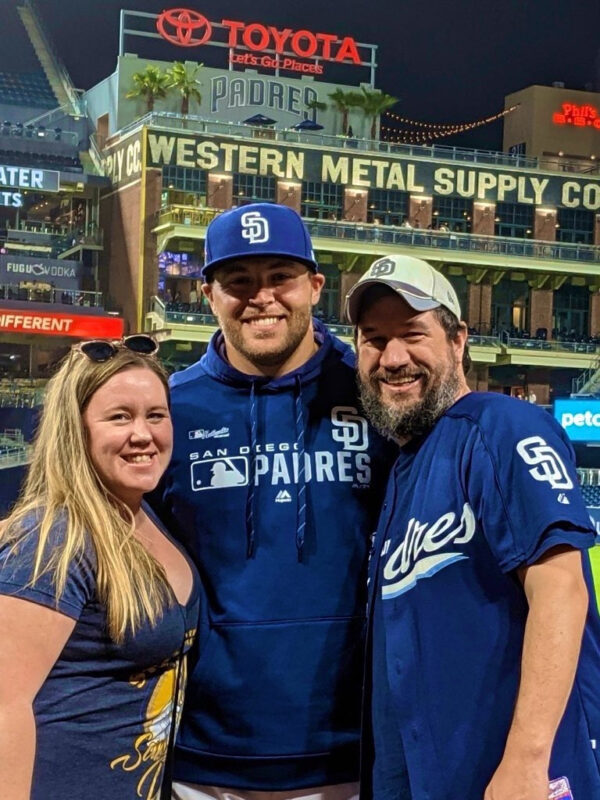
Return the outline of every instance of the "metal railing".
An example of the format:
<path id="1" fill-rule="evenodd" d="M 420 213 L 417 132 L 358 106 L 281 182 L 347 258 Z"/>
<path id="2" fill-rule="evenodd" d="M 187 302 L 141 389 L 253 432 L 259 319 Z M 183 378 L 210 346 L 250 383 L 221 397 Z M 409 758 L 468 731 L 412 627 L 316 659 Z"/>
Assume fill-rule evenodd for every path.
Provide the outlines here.
<path id="1" fill-rule="evenodd" d="M 206 227 L 223 210 L 206 207 L 204 208 L 175 204 L 162 207 L 157 213 L 157 224 L 166 224 L 170 223 L 177 224 L 196 225 Z"/>
<path id="2" fill-rule="evenodd" d="M 501 344 L 499 337 L 495 336 L 487 336 L 472 334 L 468 335 L 468 342 L 469 346 L 474 347 L 494 347 L 498 348 Z"/>
<path id="3" fill-rule="evenodd" d="M 94 223 L 88 225 L 71 227 L 35 220 L 23 220 L 14 228 L 7 228 L 6 241 L 21 244 L 28 244 L 34 247 L 47 248 L 48 255 L 55 256 L 78 245 L 92 245 L 101 247 L 103 244 L 104 230 Z"/>
<path id="4" fill-rule="evenodd" d="M 54 43 L 48 36 L 44 23 L 36 6 L 34 0 L 24 0 L 24 5 L 29 11 L 35 23 L 38 32 L 46 48 L 54 63 L 54 67 L 63 89 L 72 106 L 74 112 L 79 113 L 81 110 L 79 93 L 73 84 L 70 76 Z"/>
<path id="5" fill-rule="evenodd" d="M 590 263 L 600 263 L 600 246 L 545 241 L 455 232 L 447 232 L 369 223 L 326 220 L 317 220 L 303 217 L 312 237 L 319 237 L 369 243 L 439 249 L 492 255 L 544 259 Z M 171 204 L 159 210 L 157 214 L 157 224 L 185 224 L 206 227 L 215 216 L 223 212 L 219 209 Z"/>
<path id="6" fill-rule="evenodd" d="M 36 285 L 32 282 L 26 281 L 19 285 L 5 284 L 0 284 L 0 300 L 6 300 L 67 305 L 74 306 L 103 308 L 103 296 L 100 292 L 55 288 L 44 282 L 40 282 Z"/>
<path id="7" fill-rule="evenodd" d="M 31 152 L 35 148 L 36 153 L 40 153 L 40 146 L 44 152 L 51 155 L 54 150 L 59 155 L 75 155 L 79 139 L 76 133 L 58 128 L 51 128 L 31 122 L 25 123 L 16 123 L 6 120 L 0 127 L 0 144 L 4 150 L 10 148 L 24 152 Z M 31 143 L 31 148 L 24 148 L 27 143 Z"/>
<path id="8" fill-rule="evenodd" d="M 578 354 L 588 354 L 592 355 L 600 352 L 600 343 L 596 342 L 576 342 L 549 340 L 529 338 L 514 338 L 505 333 L 501 337 L 502 342 L 507 348 L 514 349 L 523 349 Z"/>
<path id="9" fill-rule="evenodd" d="M 571 388 L 571 392 L 574 396 L 583 392 L 583 391 L 599 373 L 600 369 L 600 359 L 596 359 L 592 365 L 578 376 L 572 379 Z"/>
<path id="10" fill-rule="evenodd" d="M 600 469 L 596 468 L 577 468 L 577 473 L 581 486 L 600 486 Z"/>
<path id="11" fill-rule="evenodd" d="M 217 326 L 218 325 L 216 317 L 212 314 L 208 313 L 178 311 L 166 310 L 164 313 L 167 322 L 201 325 Z"/>
<path id="12" fill-rule="evenodd" d="M 323 237 L 357 241 L 424 248 L 438 248 L 452 251 L 475 252 L 482 254 L 512 256 L 538 259 L 600 263 L 600 246 L 543 241 L 496 236 L 406 228 L 394 226 L 322 220 L 317 221 L 304 218 L 312 237 Z"/>
<path id="13" fill-rule="evenodd" d="M 268 129 L 269 141 L 292 144 L 305 144 L 324 147 L 374 153 L 453 161 L 527 169 L 554 171 L 565 171 L 583 174 L 600 174 L 600 165 L 584 168 L 576 162 L 550 160 L 489 150 L 471 149 L 442 145 L 416 145 L 303 131 Z M 123 127 L 118 133 L 122 136 L 145 125 L 160 128 L 190 132 L 217 134 L 248 139 L 254 133 L 264 135 L 266 129 L 239 123 L 218 122 L 195 115 L 184 115 L 174 112 L 153 111 Z"/>

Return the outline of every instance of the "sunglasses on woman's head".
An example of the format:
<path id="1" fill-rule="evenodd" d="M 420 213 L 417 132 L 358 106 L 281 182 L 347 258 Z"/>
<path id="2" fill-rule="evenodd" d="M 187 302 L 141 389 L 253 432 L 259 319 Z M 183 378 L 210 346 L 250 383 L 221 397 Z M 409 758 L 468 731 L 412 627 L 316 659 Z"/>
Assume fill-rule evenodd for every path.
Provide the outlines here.
<path id="1" fill-rule="evenodd" d="M 152 336 L 145 334 L 134 334 L 119 340 L 108 340 L 102 339 L 83 341 L 73 345 L 72 350 L 76 352 L 81 352 L 92 361 L 98 363 L 104 362 L 109 360 L 117 354 L 119 350 L 127 349 L 139 355 L 148 356 L 153 356 L 158 352 L 159 346 L 157 342 Z"/>

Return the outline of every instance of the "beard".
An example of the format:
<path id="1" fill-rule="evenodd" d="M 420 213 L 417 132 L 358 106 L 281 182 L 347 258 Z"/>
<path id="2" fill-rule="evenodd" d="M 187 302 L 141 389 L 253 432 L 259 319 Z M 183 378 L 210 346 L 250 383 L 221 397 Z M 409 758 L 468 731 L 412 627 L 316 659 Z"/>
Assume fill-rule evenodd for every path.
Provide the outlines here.
<path id="1" fill-rule="evenodd" d="M 460 390 L 460 380 L 456 360 L 452 365 L 442 371 L 427 371 L 421 368 L 418 374 L 423 375 L 426 381 L 426 387 L 422 398 L 410 403 L 400 401 L 396 403 L 384 401 L 381 393 L 380 378 L 392 380 L 417 374 L 408 370 L 392 372 L 383 369 L 375 371 L 365 378 L 358 374 L 359 392 L 363 408 L 373 427 L 382 435 L 390 438 L 406 440 L 427 434 L 442 415 L 456 400 Z"/>
<path id="2" fill-rule="evenodd" d="M 287 319 L 287 332 L 284 336 L 277 339 L 267 332 L 261 335 L 260 331 L 256 331 L 251 338 L 247 339 L 243 334 L 243 323 L 226 318 L 218 317 L 219 325 L 223 333 L 227 346 L 231 347 L 239 353 L 252 364 L 259 368 L 273 368 L 285 363 L 299 347 L 310 328 L 312 316 L 312 307 L 305 310 L 294 310 Z"/>

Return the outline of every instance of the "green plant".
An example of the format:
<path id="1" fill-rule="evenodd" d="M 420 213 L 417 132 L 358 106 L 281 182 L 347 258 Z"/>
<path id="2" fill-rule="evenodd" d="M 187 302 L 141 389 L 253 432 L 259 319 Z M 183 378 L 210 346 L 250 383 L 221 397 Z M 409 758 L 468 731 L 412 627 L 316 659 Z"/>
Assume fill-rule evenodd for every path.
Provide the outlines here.
<path id="1" fill-rule="evenodd" d="M 376 137 L 376 125 L 378 117 L 386 110 L 394 105 L 398 102 L 398 98 L 392 96 L 379 90 L 368 91 L 362 86 L 362 93 L 358 94 L 359 100 L 357 104 L 361 109 L 366 117 L 371 119 L 371 126 L 370 137 L 373 141 Z"/>
<path id="2" fill-rule="evenodd" d="M 345 136 L 348 131 L 348 116 L 351 105 L 349 95 L 357 93 L 345 92 L 341 89 L 337 89 L 328 95 L 332 102 L 334 107 L 342 116 L 342 132 Z"/>
<path id="3" fill-rule="evenodd" d="M 133 88 L 126 93 L 126 97 L 129 99 L 140 97 L 145 98 L 147 106 L 147 112 L 153 111 L 155 100 L 166 96 L 168 85 L 168 79 L 166 74 L 161 71 L 159 67 L 149 65 L 141 72 L 137 72 L 132 75 Z"/>
<path id="4" fill-rule="evenodd" d="M 327 104 L 323 102 L 316 99 L 314 99 L 305 103 L 305 107 L 309 110 L 313 110 L 324 111 L 328 108 Z"/>
<path id="5" fill-rule="evenodd" d="M 199 64 L 189 70 L 183 63 L 176 61 L 166 73 L 168 81 L 168 88 L 173 89 L 181 95 L 181 114 L 186 116 L 189 112 L 189 107 L 190 99 L 194 99 L 199 104 L 202 98 L 201 94 L 198 88 L 201 82 L 197 78 L 198 73 L 203 65 Z"/>

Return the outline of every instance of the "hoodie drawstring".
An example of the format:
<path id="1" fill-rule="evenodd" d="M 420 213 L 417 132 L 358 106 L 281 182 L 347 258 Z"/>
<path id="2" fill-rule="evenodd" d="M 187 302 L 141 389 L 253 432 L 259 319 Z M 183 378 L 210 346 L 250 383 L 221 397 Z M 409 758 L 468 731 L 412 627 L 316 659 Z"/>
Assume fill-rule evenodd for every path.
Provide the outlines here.
<path id="1" fill-rule="evenodd" d="M 306 524 L 306 491 L 305 468 L 305 431 L 304 416 L 302 398 L 302 385 L 300 376 L 296 376 L 295 381 L 295 411 L 296 439 L 298 459 L 297 513 L 296 523 L 296 544 L 298 555 L 298 562 L 302 561 Z"/>
<path id="2" fill-rule="evenodd" d="M 305 540 L 306 518 L 306 483 L 305 460 L 305 424 L 302 397 L 302 384 L 300 376 L 296 376 L 295 381 L 294 401 L 295 405 L 295 429 L 298 464 L 297 487 L 296 532 L 296 544 L 299 563 L 303 558 L 303 551 Z M 252 382 L 250 390 L 250 451 L 248 492 L 246 502 L 246 520 L 247 558 L 253 558 L 255 551 L 255 527 L 254 508 L 256 472 L 256 453 L 258 445 L 257 427 L 258 423 L 256 384 Z"/>
<path id="3" fill-rule="evenodd" d="M 249 487 L 246 502 L 246 524 L 247 546 L 247 558 L 252 558 L 254 554 L 255 546 L 254 498 L 255 494 L 257 437 L 257 415 L 255 382 L 252 381 L 250 391 L 250 452 L 249 475 Z"/>

